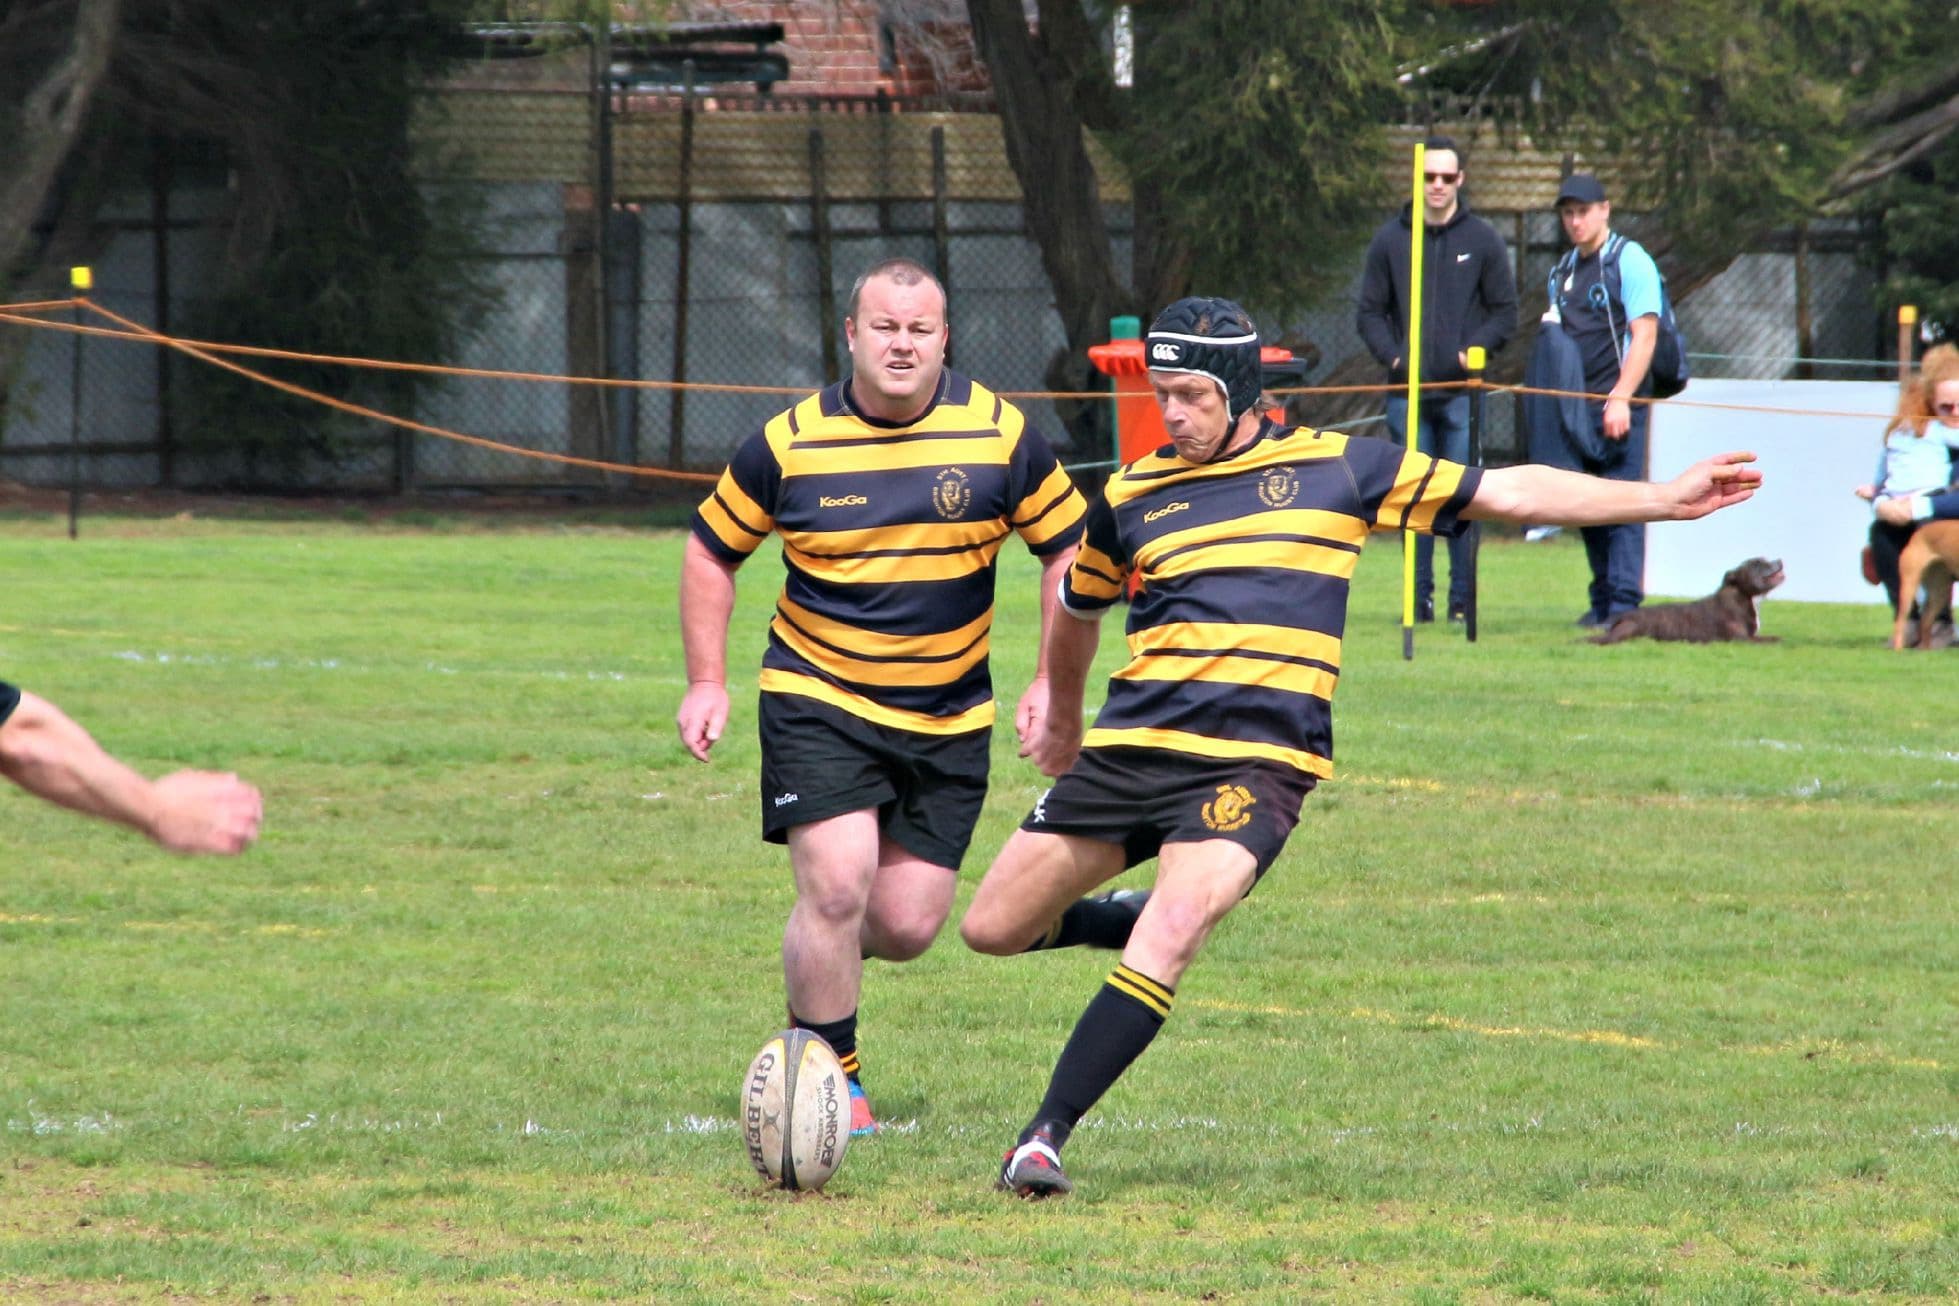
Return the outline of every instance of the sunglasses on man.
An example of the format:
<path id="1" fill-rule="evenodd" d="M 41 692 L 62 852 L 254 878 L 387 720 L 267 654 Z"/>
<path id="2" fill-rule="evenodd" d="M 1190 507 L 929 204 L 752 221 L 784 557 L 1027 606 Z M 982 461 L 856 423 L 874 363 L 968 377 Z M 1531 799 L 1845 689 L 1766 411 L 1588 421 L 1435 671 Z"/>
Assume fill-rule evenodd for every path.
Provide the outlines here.
<path id="1" fill-rule="evenodd" d="M 1423 176 L 1427 184 L 1455 185 L 1461 177 L 1460 171 L 1442 172 L 1434 172 L 1424 171 Z"/>

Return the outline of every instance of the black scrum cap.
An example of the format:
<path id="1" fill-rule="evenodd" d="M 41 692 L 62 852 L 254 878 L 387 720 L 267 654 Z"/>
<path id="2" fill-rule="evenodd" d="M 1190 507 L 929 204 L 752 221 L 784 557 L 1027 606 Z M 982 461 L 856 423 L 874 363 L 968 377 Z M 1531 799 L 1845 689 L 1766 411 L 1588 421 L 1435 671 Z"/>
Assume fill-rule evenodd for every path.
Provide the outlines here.
<path id="1" fill-rule="evenodd" d="M 1259 336 L 1247 313 L 1236 303 L 1223 298 L 1186 297 L 1166 307 L 1151 325 L 1146 340 L 1146 364 L 1152 370 L 1202 375 L 1214 380 L 1225 397 L 1229 419 L 1233 422 L 1256 405 L 1262 389 L 1261 346 Z"/>

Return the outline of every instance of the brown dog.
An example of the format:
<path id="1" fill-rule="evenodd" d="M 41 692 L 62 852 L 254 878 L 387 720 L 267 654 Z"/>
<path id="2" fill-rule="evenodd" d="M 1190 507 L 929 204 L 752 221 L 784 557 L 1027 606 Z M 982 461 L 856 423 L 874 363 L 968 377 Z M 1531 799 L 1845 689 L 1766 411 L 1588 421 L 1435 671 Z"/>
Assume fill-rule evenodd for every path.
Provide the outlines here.
<path id="1" fill-rule="evenodd" d="M 1893 650 L 1903 650 L 1909 614 L 1922 586 L 1927 590 L 1926 601 L 1920 612 L 1918 648 L 1930 649 L 1934 624 L 1950 609 L 1952 583 L 1959 570 L 1959 520 L 1936 520 L 1924 523 L 1914 531 L 1899 558 L 1899 600 L 1892 641 Z"/>
<path id="2" fill-rule="evenodd" d="M 1737 641 L 1775 642 L 1774 638 L 1759 635 L 1759 599 L 1782 583 L 1785 577 L 1781 561 L 1756 557 L 1727 572 L 1719 589 L 1712 595 L 1696 601 L 1636 608 L 1615 618 L 1591 642 L 1604 645 L 1642 636 L 1658 640 L 1697 642 Z"/>

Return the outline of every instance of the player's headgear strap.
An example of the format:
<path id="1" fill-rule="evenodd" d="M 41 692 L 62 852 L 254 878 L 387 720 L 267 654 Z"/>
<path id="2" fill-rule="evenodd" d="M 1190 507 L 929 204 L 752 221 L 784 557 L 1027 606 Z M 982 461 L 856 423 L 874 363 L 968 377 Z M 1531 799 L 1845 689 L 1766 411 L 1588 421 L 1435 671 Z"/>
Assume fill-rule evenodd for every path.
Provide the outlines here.
<path id="1" fill-rule="evenodd" d="M 1225 397 L 1229 421 L 1235 423 L 1241 415 L 1254 408 L 1262 391 L 1261 343 L 1247 312 L 1234 302 L 1223 298 L 1186 297 L 1166 307 L 1152 323 L 1145 342 L 1146 362 L 1148 369 L 1206 376 L 1216 383 Z"/>

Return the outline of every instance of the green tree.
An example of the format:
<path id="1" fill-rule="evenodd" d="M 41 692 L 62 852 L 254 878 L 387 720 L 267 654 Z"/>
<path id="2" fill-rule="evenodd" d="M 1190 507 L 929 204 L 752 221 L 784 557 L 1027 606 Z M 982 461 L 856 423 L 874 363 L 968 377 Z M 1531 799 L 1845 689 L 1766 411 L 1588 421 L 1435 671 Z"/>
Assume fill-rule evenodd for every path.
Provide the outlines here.
<path id="1" fill-rule="evenodd" d="M 1621 208 L 1651 211 L 1630 229 L 1658 256 L 1677 297 L 1685 297 L 1770 229 L 1844 206 L 1936 146 L 1959 122 L 1959 63 L 1948 56 L 1951 0 L 1604 0 L 1515 0 L 1507 5 L 1467 6 L 1436 0 L 1227 0 L 1127 5 L 1137 30 L 1135 90 L 1115 90 L 1108 66 L 1115 6 L 1103 0 L 1041 0 L 1031 26 L 1019 0 L 966 0 L 981 52 L 992 74 L 1009 149 L 1073 349 L 1099 333 L 1110 310 L 1152 308 L 1197 285 L 1281 318 L 1344 270 L 1349 252 L 1386 207 L 1381 126 L 1393 120 L 1435 123 L 1435 91 L 1545 148 L 1646 160 Z M 1133 276 L 1115 270 L 1082 136 L 1095 131 L 1133 173 L 1137 236 Z M 1332 379 L 1375 379 L 1362 354 L 1336 368 Z M 1522 372 L 1522 340 L 1496 362 L 1498 376 Z"/>
<path id="2" fill-rule="evenodd" d="M 1953 238 L 1952 199 L 1959 191 L 1959 140 L 1949 139 L 1940 150 L 1915 161 L 1863 196 L 1859 207 L 1875 234 L 1866 256 L 1882 276 L 1881 305 L 1889 318 L 1901 304 L 1917 306 L 1927 334 L 1934 340 L 1959 340 L 1959 242 Z"/>
<path id="3" fill-rule="evenodd" d="M 1023 184 L 1031 231 L 1042 250 L 1072 349 L 1103 338 L 1111 312 L 1145 312 L 1201 283 L 1239 296 L 1255 309 L 1284 317 L 1319 295 L 1377 218 L 1385 130 L 1395 104 L 1391 34 L 1399 4 L 1356 0 L 1238 0 L 1129 6 L 1134 37 L 1134 87 L 1118 88 L 1110 65 L 1112 5 L 1076 0 L 1042 0 L 1032 27 L 1019 0 L 967 0 L 976 42 L 993 78 L 1010 160 Z M 1135 256 L 1127 273 L 1114 265 L 1084 132 L 1098 135 L 1128 171 L 1135 196 Z"/>
<path id="4" fill-rule="evenodd" d="M 490 294 L 466 257 L 475 247 L 467 212 L 454 191 L 436 193 L 417 184 L 410 130 L 420 86 L 457 54 L 457 4 L 375 6 L 359 0 L 279 0 L 251 9 L 222 4 L 201 5 L 192 22 L 181 12 L 128 30 L 132 46 L 153 40 L 172 53 L 150 69 L 168 127 L 221 143 L 239 177 L 225 280 L 190 325 L 196 333 L 302 351 L 424 361 L 449 359 Z M 241 444 L 266 469 L 280 473 L 300 454 L 334 457 L 342 435 L 371 428 L 227 372 L 188 368 L 183 418 L 187 436 Z M 367 374 L 325 365 L 275 365 L 265 369 L 336 397 L 367 399 L 398 411 L 409 408 L 428 379 L 416 373 Z M 205 100 L 192 92 L 200 65 L 226 90 L 222 100 Z"/>
<path id="5" fill-rule="evenodd" d="M 108 70 L 118 28 L 120 0 L 22 0 L 0 12 L 0 87 L 0 169 L 0 287 L 13 284 L 8 275 L 29 245 L 33 223 L 47 202 L 48 193 L 82 130 L 96 92 Z"/>
<path id="6" fill-rule="evenodd" d="M 36 249 L 26 237 L 28 220 L 8 229 L 15 284 L 49 284 L 51 270 L 89 257 L 105 237 L 95 217 L 104 203 L 130 187 L 148 187 L 155 158 L 197 154 L 219 158 L 231 178 L 224 267 L 189 329 L 196 333 L 306 351 L 434 360 L 450 354 L 488 292 L 467 270 L 468 230 L 457 207 L 415 185 L 408 132 L 419 86 L 457 55 L 456 31 L 463 0 L 378 5 L 368 0 L 267 0 L 248 6 L 215 0 L 92 0 L 66 27 L 38 0 L 30 40 L 10 49 L 16 88 L 0 93 L 0 114 L 24 128 L 17 147 L 30 166 L 11 179 L 6 214 L 42 214 L 51 235 Z M 313 405 L 199 366 L 186 369 L 181 429 L 191 439 L 230 438 L 281 459 L 303 452 L 332 454 L 338 426 Z M 344 369 L 298 369 L 282 374 L 330 394 L 348 395 L 371 383 Z M 423 380 L 392 373 L 368 393 L 405 407 Z M 106 70 L 91 79 L 87 57 L 99 50 Z"/>

